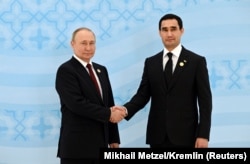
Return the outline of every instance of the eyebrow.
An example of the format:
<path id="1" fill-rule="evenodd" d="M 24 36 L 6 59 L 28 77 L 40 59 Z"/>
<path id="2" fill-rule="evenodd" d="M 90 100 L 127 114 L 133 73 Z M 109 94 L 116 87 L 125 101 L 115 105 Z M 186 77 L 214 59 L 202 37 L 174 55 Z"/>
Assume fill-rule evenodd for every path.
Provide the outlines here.
<path id="1" fill-rule="evenodd" d="M 162 29 L 171 28 L 177 28 L 177 26 L 172 26 L 168 27 L 162 27 Z"/>

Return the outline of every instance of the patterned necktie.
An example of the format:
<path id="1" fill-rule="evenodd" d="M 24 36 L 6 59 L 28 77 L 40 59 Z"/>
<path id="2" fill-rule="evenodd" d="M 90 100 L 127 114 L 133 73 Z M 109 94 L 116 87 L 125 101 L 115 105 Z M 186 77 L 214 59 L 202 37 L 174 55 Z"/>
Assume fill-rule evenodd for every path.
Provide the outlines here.
<path id="1" fill-rule="evenodd" d="M 172 77 L 173 69 L 172 71 L 173 67 L 172 56 L 173 55 L 170 51 L 169 53 L 167 53 L 169 59 L 168 60 L 166 64 L 164 72 L 165 72 L 165 76 L 167 84 L 168 86 Z"/>
<path id="2" fill-rule="evenodd" d="M 88 71 L 89 69 L 89 74 L 97 90 L 100 95 L 101 95 L 100 89 L 94 74 L 92 69 L 92 65 L 88 63 L 87 65 Z"/>

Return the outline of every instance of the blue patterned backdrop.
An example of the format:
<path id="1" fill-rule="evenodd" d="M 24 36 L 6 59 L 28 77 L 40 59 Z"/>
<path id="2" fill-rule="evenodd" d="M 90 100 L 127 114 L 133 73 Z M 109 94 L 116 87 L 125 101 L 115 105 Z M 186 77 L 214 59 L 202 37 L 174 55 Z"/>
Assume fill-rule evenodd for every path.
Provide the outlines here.
<path id="1" fill-rule="evenodd" d="M 97 50 L 94 60 L 107 66 L 113 88 L 116 104 L 120 105 L 129 100 L 135 92 L 139 84 L 142 72 L 144 59 L 158 52 L 163 48 L 158 32 L 158 22 L 161 16 L 170 12 L 180 15 L 184 22 L 185 32 L 182 41 L 184 46 L 202 55 L 206 56 L 208 64 L 210 78 L 213 95 L 213 112 L 210 147 L 250 147 L 250 23 L 250 0 L 90 0 L 0 0 L 0 43 L 1 47 L 0 54 L 0 164 L 58 164 L 59 161 L 56 157 L 57 146 L 60 124 L 59 100 L 54 87 L 55 75 L 58 66 L 72 56 L 70 44 L 71 34 L 77 27 L 86 26 L 94 30 L 97 37 Z M 122 147 L 148 147 L 145 143 L 145 135 L 148 112 L 148 105 L 129 121 L 122 121 L 119 125 L 121 135 Z"/>

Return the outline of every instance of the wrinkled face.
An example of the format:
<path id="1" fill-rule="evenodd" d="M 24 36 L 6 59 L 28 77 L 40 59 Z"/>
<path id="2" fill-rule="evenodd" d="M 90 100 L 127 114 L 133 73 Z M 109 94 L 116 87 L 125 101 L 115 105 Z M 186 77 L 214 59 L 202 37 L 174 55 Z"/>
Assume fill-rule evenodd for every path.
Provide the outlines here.
<path id="1" fill-rule="evenodd" d="M 83 61 L 88 62 L 89 62 L 92 57 L 94 56 L 96 47 L 95 42 L 95 38 L 94 34 L 90 31 L 86 30 L 81 30 L 77 32 L 74 39 L 71 41 L 71 45 L 76 56 L 83 60 Z"/>
<path id="2" fill-rule="evenodd" d="M 183 27 L 181 30 L 179 27 L 177 20 L 173 19 L 166 19 L 168 20 L 163 20 L 161 23 L 161 28 L 159 32 L 160 36 L 165 47 L 170 51 L 171 51 L 177 46 L 178 46 L 181 40 L 181 37 L 184 31 Z"/>

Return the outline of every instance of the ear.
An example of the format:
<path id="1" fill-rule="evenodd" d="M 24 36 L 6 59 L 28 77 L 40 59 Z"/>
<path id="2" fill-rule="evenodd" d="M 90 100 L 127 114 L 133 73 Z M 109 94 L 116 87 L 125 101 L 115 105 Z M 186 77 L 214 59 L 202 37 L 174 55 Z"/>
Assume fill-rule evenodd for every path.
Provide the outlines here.
<path id="1" fill-rule="evenodd" d="M 157 31 L 159 32 L 159 36 L 161 37 L 161 30 Z"/>
<path id="2" fill-rule="evenodd" d="M 184 34 L 184 28 L 182 28 L 181 31 L 182 34 Z"/>
<path id="3" fill-rule="evenodd" d="M 72 48 L 74 46 L 74 42 L 72 41 L 70 43 Z"/>

